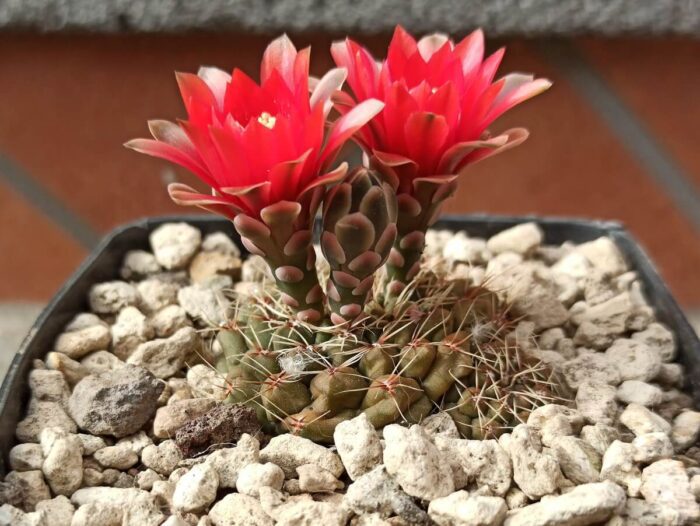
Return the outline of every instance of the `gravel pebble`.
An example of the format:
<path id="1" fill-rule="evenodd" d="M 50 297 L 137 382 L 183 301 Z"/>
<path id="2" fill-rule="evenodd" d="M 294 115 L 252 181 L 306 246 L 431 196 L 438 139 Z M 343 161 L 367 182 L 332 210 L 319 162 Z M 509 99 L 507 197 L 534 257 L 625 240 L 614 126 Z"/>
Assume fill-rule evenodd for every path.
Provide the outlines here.
<path id="1" fill-rule="evenodd" d="M 134 306 L 138 304 L 139 298 L 137 290 L 131 284 L 121 281 L 111 281 L 93 285 L 90 289 L 88 295 L 88 302 L 92 311 L 99 314 L 115 314 L 127 306 Z"/>
<path id="2" fill-rule="evenodd" d="M 157 445 L 153 444 L 145 447 L 141 453 L 141 460 L 145 466 L 152 469 L 158 473 L 165 476 L 169 476 L 182 459 L 181 452 L 173 440 L 166 440 Z"/>
<path id="3" fill-rule="evenodd" d="M 333 437 L 339 455 L 351 480 L 355 480 L 360 476 L 370 471 L 382 462 L 382 449 L 378 435 L 365 414 L 361 413 L 357 417 L 340 423 L 336 426 Z M 448 415 L 449 421 L 453 421 Z"/>
<path id="4" fill-rule="evenodd" d="M 108 435 L 123 437 L 138 432 L 156 411 L 158 398 L 164 387 L 154 376 L 143 368 L 132 365 L 126 365 L 121 368 L 95 375 L 88 376 L 77 384 L 71 395 L 68 406 L 71 415 L 82 429 L 96 435 Z"/>
<path id="5" fill-rule="evenodd" d="M 44 459 L 42 449 L 39 444 L 29 443 L 15 445 L 9 452 L 9 464 L 11 469 L 17 471 L 28 471 L 41 469 Z"/>
<path id="6" fill-rule="evenodd" d="M 307 464 L 295 468 L 299 477 L 299 486 L 301 491 L 311 493 L 331 493 L 337 490 L 344 488 L 344 484 L 336 478 L 333 474 L 326 470 L 317 466 L 311 464 Z"/>
<path id="7" fill-rule="evenodd" d="M 275 522 L 264 512 L 259 500 L 250 496 L 237 493 L 231 493 L 215 504 L 210 511 L 208 515 L 214 526 L 274 526 Z"/>
<path id="8" fill-rule="evenodd" d="M 281 489 L 285 478 L 285 474 L 279 466 L 271 463 L 259 464 L 261 463 L 249 463 L 240 469 L 236 482 L 236 489 L 240 493 L 255 497 L 259 497 L 259 489 L 264 486 L 270 487 L 279 490 Z"/>
<path id="9" fill-rule="evenodd" d="M 625 503 L 625 493 L 620 487 L 613 483 L 606 481 L 599 483 L 594 483 L 578 486 L 566 494 L 550 498 L 544 501 L 520 508 L 516 510 L 505 519 L 504 526 L 557 526 L 598 524 L 603 523 L 617 510 Z"/>
<path id="10" fill-rule="evenodd" d="M 260 459 L 259 443 L 254 437 L 244 434 L 239 440 L 236 447 L 219 449 L 208 455 L 206 462 L 212 466 L 218 475 L 220 487 L 225 488 L 235 488 L 237 483 L 239 473 L 246 465 L 257 463 Z"/>
<path id="11" fill-rule="evenodd" d="M 344 471 L 344 467 L 338 455 L 332 452 L 323 446 L 301 437 L 289 434 L 283 434 L 272 438 L 266 447 L 260 451 L 260 458 L 262 462 L 271 462 L 282 468 L 286 477 L 293 478 L 296 474 L 296 468 L 302 465 L 313 464 L 325 469 L 338 478 Z"/>
<path id="12" fill-rule="evenodd" d="M 511 456 L 513 467 L 513 478 L 518 487 L 529 497 L 535 499 L 554 492 L 558 487 L 562 475 L 556 457 L 547 453 L 543 452 L 541 444 L 535 431 L 527 425 L 520 424 L 512 432 L 508 449 Z"/>
<path id="13" fill-rule="evenodd" d="M 186 223 L 167 223 L 155 229 L 149 236 L 150 242 L 155 258 L 160 265 L 169 270 L 185 268 L 198 249 L 201 243 L 201 234 L 199 230 Z"/>
<path id="14" fill-rule="evenodd" d="M 120 275 L 125 281 L 142 279 L 148 275 L 160 272 L 161 268 L 153 254 L 143 250 L 130 250 L 125 254 L 120 271 Z"/>
<path id="15" fill-rule="evenodd" d="M 662 401 L 663 392 L 660 388 L 652 384 L 636 380 L 625 380 L 617 389 L 616 398 L 621 402 L 628 404 L 635 404 L 642 405 L 646 407 L 653 407 L 659 405 Z"/>
<path id="16" fill-rule="evenodd" d="M 203 398 L 194 398 L 190 399 L 180 400 L 162 407 L 158 408 L 154 419 L 153 428 L 154 435 L 158 438 L 165 438 L 174 437 L 177 430 L 186 423 L 206 413 L 218 404 L 215 400 Z"/>
<path id="17" fill-rule="evenodd" d="M 218 484 L 218 477 L 216 472 L 208 463 L 202 463 L 196 465 L 183 476 L 176 484 L 172 499 L 172 504 L 175 509 L 184 512 L 200 512 L 205 509 L 215 501 Z"/>
<path id="18" fill-rule="evenodd" d="M 675 511 L 680 515 L 681 523 L 691 522 L 700 518 L 700 508 L 691 489 L 688 477 L 682 463 L 676 460 L 664 459 L 654 463 L 644 469 L 642 475 L 641 493 L 647 502 Z"/>
<path id="19" fill-rule="evenodd" d="M 496 526 L 502 524 L 508 510 L 505 500 L 500 497 L 471 495 L 463 490 L 451 494 L 445 497 L 432 500 L 428 508 L 428 513 L 431 519 L 439 526 Z"/>
<path id="20" fill-rule="evenodd" d="M 626 488 L 629 496 L 638 496 L 641 483 L 641 471 L 635 462 L 635 458 L 637 451 L 634 445 L 617 440 L 615 440 L 606 451 L 602 460 L 601 479 L 612 481 Z"/>
<path id="21" fill-rule="evenodd" d="M 395 479 L 407 494 L 421 499 L 430 500 L 448 495 L 454 491 L 454 483 L 451 469 L 421 426 L 415 425 L 409 429 L 392 423 L 383 429 L 385 444 L 383 456 L 384 464 L 388 473 Z"/>
<path id="22" fill-rule="evenodd" d="M 662 417 L 643 406 L 638 404 L 629 404 L 620 416 L 619 420 L 637 436 L 648 433 L 661 432 L 671 434 L 672 425 L 662 418 Z"/>
<path id="23" fill-rule="evenodd" d="M 683 411 L 674 420 L 671 435 L 673 443 L 677 450 L 682 451 L 695 444 L 700 436 L 700 412 L 696 411 Z"/>

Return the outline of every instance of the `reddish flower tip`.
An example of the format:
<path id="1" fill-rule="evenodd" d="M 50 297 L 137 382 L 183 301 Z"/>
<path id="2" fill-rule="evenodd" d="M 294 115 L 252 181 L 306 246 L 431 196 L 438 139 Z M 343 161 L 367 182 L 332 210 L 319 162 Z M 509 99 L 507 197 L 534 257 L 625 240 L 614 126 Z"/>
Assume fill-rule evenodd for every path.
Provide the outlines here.
<path id="1" fill-rule="evenodd" d="M 355 105 L 369 99 L 376 99 L 385 103 L 384 110 L 373 119 L 370 125 L 359 130 L 357 139 L 369 154 L 380 151 L 383 159 L 391 158 L 394 170 L 399 172 L 400 188 L 412 188 L 413 178 L 447 174 L 440 171 L 446 169 L 461 171 L 465 165 L 513 147 L 513 141 L 508 140 L 497 146 L 488 140 L 490 125 L 506 111 L 549 88 L 552 83 L 546 79 L 535 79 L 532 75 L 510 74 L 494 82 L 505 49 L 501 48 L 489 57 L 484 57 L 484 32 L 478 28 L 456 44 L 445 35 L 436 33 L 417 40 L 401 26 L 397 25 L 388 48 L 386 59 L 378 63 L 367 50 L 351 40 L 333 43 L 331 52 L 336 64 L 348 69 L 348 83 L 354 95 L 334 96 L 337 111 L 346 112 Z"/>
<path id="2" fill-rule="evenodd" d="M 374 100 L 358 105 L 335 122 L 326 136 L 326 118 L 332 106 L 331 97 L 341 88 L 347 74 L 344 68 L 333 69 L 316 84 L 313 92 L 309 94 L 309 48 L 298 51 L 287 35 L 282 35 L 269 44 L 261 59 L 259 84 L 238 69 L 229 74 L 214 67 L 201 67 L 197 74 L 176 71 L 175 75 L 188 117 L 175 123 L 159 120 L 148 122 L 153 139 L 137 139 L 126 143 L 125 147 L 179 164 L 192 171 L 213 190 L 213 196 L 181 186 L 172 187 L 170 194 L 176 202 L 204 207 L 232 217 L 241 212 L 255 216 L 264 208 L 280 201 L 299 202 L 308 214 L 314 212 L 319 200 L 312 190 L 336 181 L 338 171 L 329 172 L 331 164 L 343 144 L 378 112 L 382 103 Z"/>

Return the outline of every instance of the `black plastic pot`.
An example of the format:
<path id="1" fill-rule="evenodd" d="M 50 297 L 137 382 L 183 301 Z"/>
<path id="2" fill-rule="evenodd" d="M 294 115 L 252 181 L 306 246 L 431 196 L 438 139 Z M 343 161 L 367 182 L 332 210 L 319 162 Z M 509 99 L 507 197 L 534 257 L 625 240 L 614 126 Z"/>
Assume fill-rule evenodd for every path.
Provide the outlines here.
<path id="1" fill-rule="evenodd" d="M 53 342 L 64 326 L 76 313 L 86 310 L 86 297 L 91 284 L 117 278 L 123 256 L 129 249 L 149 249 L 148 237 L 151 231 L 166 222 L 185 221 L 197 227 L 205 234 L 221 230 L 237 240 L 231 222 L 211 216 L 171 216 L 145 219 L 121 226 L 108 234 L 59 291 L 37 319 L 13 360 L 0 389 L 0 470 L 4 475 L 7 455 L 16 440 L 14 435 L 17 422 L 21 419 L 29 395 L 27 377 L 34 359 L 42 359 L 52 348 Z M 655 308 L 658 318 L 676 334 L 679 346 L 679 360 L 685 365 L 694 399 L 700 403 L 700 341 L 646 254 L 635 240 L 617 223 L 570 219 L 527 217 L 503 217 L 483 215 L 446 217 L 437 224 L 436 228 L 467 231 L 472 236 L 488 237 L 506 228 L 527 221 L 536 221 L 545 232 L 545 241 L 550 244 L 560 244 L 565 241 L 581 243 L 605 236 L 612 238 L 627 259 L 630 266 L 639 273 L 649 303 Z"/>

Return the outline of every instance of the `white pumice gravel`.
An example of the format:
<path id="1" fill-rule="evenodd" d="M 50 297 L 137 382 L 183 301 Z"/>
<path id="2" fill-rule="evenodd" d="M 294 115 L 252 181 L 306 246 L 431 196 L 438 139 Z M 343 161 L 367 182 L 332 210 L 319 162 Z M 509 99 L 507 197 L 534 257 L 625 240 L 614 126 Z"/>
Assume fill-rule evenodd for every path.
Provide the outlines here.
<path id="1" fill-rule="evenodd" d="M 264 440 L 245 434 L 237 441 L 186 460 L 174 440 L 179 428 L 225 402 L 227 383 L 212 367 L 222 350 L 209 329 L 225 321 L 232 292 L 245 295 L 260 288 L 258 281 L 270 273 L 258 257 L 244 258 L 233 241 L 221 232 L 204 236 L 190 224 L 165 224 L 151 234 L 151 251 L 129 250 L 113 280 L 93 284 L 85 298 L 91 312 L 76 313 L 29 375 L 30 400 L 16 430 L 18 442 L 8 453 L 10 470 L 0 487 L 0 524 L 47 526 L 193 526 L 270 525 L 389 526 L 432 523 L 441 526 L 560 526 L 605 524 L 609 526 L 691 525 L 700 521 L 700 414 L 684 389 L 686 370 L 678 361 L 677 337 L 653 315 L 638 277 L 611 240 L 603 237 L 580 245 L 549 246 L 536 222 L 519 225 L 486 239 L 444 231 L 428 231 L 426 253 L 428 260 L 447 262 L 451 276 L 494 287 L 522 319 L 508 336 L 536 359 L 548 363 L 569 391 L 570 400 L 541 407 L 496 440 L 463 439 L 449 412 L 436 412 L 414 426 L 391 425 L 375 431 L 364 413 L 339 423 L 328 446 L 289 433 Z"/>

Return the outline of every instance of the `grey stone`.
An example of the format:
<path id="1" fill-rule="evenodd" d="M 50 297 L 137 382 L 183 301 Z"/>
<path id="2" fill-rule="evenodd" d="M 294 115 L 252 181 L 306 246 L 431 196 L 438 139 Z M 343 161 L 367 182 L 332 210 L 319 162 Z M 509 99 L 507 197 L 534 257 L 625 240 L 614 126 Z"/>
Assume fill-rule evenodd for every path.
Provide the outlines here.
<path id="1" fill-rule="evenodd" d="M 40 470 L 44 459 L 41 446 L 39 444 L 29 443 L 15 445 L 9 452 L 9 464 L 11 469 L 17 471 Z"/>
<path id="2" fill-rule="evenodd" d="M 217 405 L 217 401 L 205 398 L 188 398 L 190 399 L 179 400 L 157 409 L 153 425 L 154 431 L 154 435 L 159 438 L 167 438 L 174 437 L 177 430 L 188 422 L 206 413 Z"/>
<path id="3" fill-rule="evenodd" d="M 661 358 L 657 353 L 645 344 L 637 340 L 625 339 L 618 339 L 614 343 L 605 353 L 607 358 L 618 368 L 622 380 L 637 380 L 647 382 L 652 380 L 659 374 L 661 363 Z"/>
<path id="4" fill-rule="evenodd" d="M 218 477 L 216 472 L 208 463 L 201 463 L 194 466 L 177 482 L 172 499 L 173 508 L 182 512 L 201 512 L 214 502 L 218 488 Z"/>
<path id="5" fill-rule="evenodd" d="M 155 278 L 151 278 L 138 283 L 137 287 L 140 297 L 140 308 L 148 314 L 152 314 L 166 307 L 177 303 L 177 294 L 180 288 L 179 284 Z"/>
<path id="6" fill-rule="evenodd" d="M 149 237 L 155 258 L 160 265 L 169 270 L 185 268 L 198 249 L 201 243 L 201 234 L 198 229 L 186 223 L 167 223 L 157 228 L 151 233 Z"/>
<path id="7" fill-rule="evenodd" d="M 168 305 L 151 316 L 150 321 L 155 333 L 158 338 L 166 338 L 171 336 L 180 329 L 191 325 L 186 312 L 180 305 Z"/>
<path id="8" fill-rule="evenodd" d="M 566 494 L 550 498 L 544 501 L 517 509 L 505 519 L 504 526 L 580 526 L 604 523 L 612 514 L 624 505 L 625 499 L 624 491 L 614 483 L 607 481 L 599 483 L 594 483 L 578 486 Z"/>
<path id="9" fill-rule="evenodd" d="M 635 448 L 634 459 L 637 462 L 647 464 L 655 462 L 662 459 L 671 457 L 674 452 L 673 446 L 669 437 L 664 433 L 657 432 L 640 435 L 636 437 L 632 443 Z"/>
<path id="10" fill-rule="evenodd" d="M 120 276 L 127 281 L 132 280 L 141 279 L 151 274 L 159 273 L 162 270 L 155 258 L 154 254 L 141 250 L 132 250 L 127 251 L 122 261 L 122 265 L 120 271 Z"/>
<path id="11" fill-rule="evenodd" d="M 51 489 L 54 494 L 69 496 L 81 486 L 83 472 L 82 443 L 78 436 L 67 433 L 60 429 L 47 428 L 43 430 L 40 437 L 44 458 L 42 470 Z"/>
<path id="12" fill-rule="evenodd" d="M 641 483 L 641 472 L 636 464 L 635 459 L 637 451 L 634 445 L 616 440 L 610 446 L 606 451 L 603 457 L 602 466 L 600 475 L 602 480 L 609 480 L 618 484 L 626 488 L 629 496 L 638 496 Z"/>
<path id="13" fill-rule="evenodd" d="M 674 360 L 676 356 L 677 350 L 675 339 L 672 332 L 659 323 L 652 323 L 643 331 L 635 333 L 631 336 L 632 339 L 644 343 L 660 356 L 663 362 L 670 362 Z"/>
<path id="14" fill-rule="evenodd" d="M 173 440 L 166 440 L 157 445 L 154 444 L 146 446 L 141 453 L 141 459 L 144 465 L 162 475 L 169 476 L 173 471 L 182 459 L 181 452 Z"/>
<path id="15" fill-rule="evenodd" d="M 34 511 L 38 502 L 50 499 L 51 495 L 49 487 L 46 483 L 42 471 L 38 470 L 33 470 L 21 472 L 12 471 L 7 474 L 4 482 L 21 487 L 21 506 L 24 511 L 30 512 Z"/>
<path id="16" fill-rule="evenodd" d="M 65 411 L 62 404 L 57 402 L 41 401 L 31 399 L 28 406 L 27 415 L 17 425 L 15 433 L 19 441 L 24 442 L 38 442 L 41 431 L 46 428 L 53 427 L 57 427 L 69 432 L 74 433 L 78 430 L 76 424 L 70 416 Z"/>
<path id="17" fill-rule="evenodd" d="M 259 491 L 261 487 L 265 486 L 280 490 L 284 482 L 285 475 L 281 468 L 275 464 L 269 463 L 251 463 L 241 468 L 238 474 L 236 482 L 236 488 L 239 493 L 245 494 L 254 497 L 259 497 Z M 323 469 L 312 465 L 315 470 Z"/>
<path id="18" fill-rule="evenodd" d="M 629 404 L 620 416 L 620 422 L 638 436 L 642 434 L 657 432 L 662 432 L 667 434 L 671 433 L 672 425 L 659 415 L 651 411 L 647 408 L 638 404 Z"/>
<path id="19" fill-rule="evenodd" d="M 215 504 L 210 511 L 208 515 L 214 526 L 274 526 L 275 521 L 265 513 L 259 501 L 255 498 L 245 495 L 237 493 L 231 493 Z"/>
<path id="20" fill-rule="evenodd" d="M 605 383 L 596 381 L 584 381 L 579 387 L 576 396 L 576 406 L 579 412 L 585 417 L 588 422 L 594 423 L 613 424 L 614 422 L 618 407 L 616 401 L 616 388 Z"/>
<path id="21" fill-rule="evenodd" d="M 75 509 L 68 498 L 60 494 L 52 499 L 39 502 L 36 506 L 37 511 L 44 512 L 49 519 L 51 526 L 70 526 Z"/>
<path id="22" fill-rule="evenodd" d="M 493 494 L 499 496 L 505 495 L 511 485 L 512 473 L 512 466 L 509 454 L 496 440 L 463 440 L 438 435 L 434 437 L 435 444 L 445 460 L 451 466 L 455 489 L 460 489 L 471 483 L 475 483 L 478 488 L 486 488 Z"/>
<path id="23" fill-rule="evenodd" d="M 513 252 L 524 256 L 530 253 L 534 250 L 542 243 L 544 235 L 542 230 L 535 222 L 529 222 L 514 226 L 500 232 L 489 239 L 487 243 L 487 249 L 496 255 L 505 252 Z"/>
<path id="24" fill-rule="evenodd" d="M 164 387 L 153 375 L 144 369 L 133 365 L 127 365 L 119 369 L 86 377 L 77 384 L 69 401 L 69 412 L 81 428 L 93 434 L 123 437 L 138 432 L 156 411 L 158 398 Z"/>
<path id="25" fill-rule="evenodd" d="M 664 459 L 654 463 L 644 469 L 642 475 L 641 493 L 647 502 L 676 511 L 680 516 L 682 523 L 694 521 L 700 518 L 700 508 L 691 490 L 688 476 L 682 463 L 676 460 Z"/>
<path id="26" fill-rule="evenodd" d="M 311 464 L 308 464 L 297 467 L 297 473 L 299 477 L 299 486 L 301 491 L 311 493 L 331 493 L 344 487 L 344 484 L 336 478 L 333 474 L 322 468 Z"/>
<path id="27" fill-rule="evenodd" d="M 129 357 L 127 362 L 145 368 L 159 378 L 166 379 L 174 375 L 182 369 L 189 358 L 197 355 L 201 350 L 201 340 L 195 330 L 185 326 L 167 339 L 158 339 L 140 344 Z"/>
<path id="28" fill-rule="evenodd" d="M 500 497 L 472 495 L 462 490 L 451 494 L 445 497 L 433 500 L 429 504 L 428 513 L 431 519 L 439 526 L 499 526 L 505 518 L 508 509 L 505 500 Z"/>
<path id="29" fill-rule="evenodd" d="M 542 447 L 535 431 L 525 424 L 520 424 L 513 430 L 508 448 L 512 460 L 514 481 L 527 496 L 534 499 L 553 493 L 558 487 L 562 476 L 558 461 L 554 456 L 542 451 Z"/>
<path id="30" fill-rule="evenodd" d="M 112 351 L 120 360 L 126 360 L 139 345 L 147 341 L 153 337 L 154 331 L 145 315 L 136 307 L 130 306 L 121 310 L 117 316 L 115 323 L 111 326 L 112 344 Z"/>
<path id="31" fill-rule="evenodd" d="M 414 523 L 426 522 L 427 514 L 415 504 L 412 498 L 402 491 L 396 481 L 390 477 L 383 466 L 379 466 L 363 475 L 348 486 L 344 499 L 345 504 L 358 515 L 372 513 L 376 513 L 383 517 L 388 517 L 395 514 Z"/>
<path id="32" fill-rule="evenodd" d="M 258 463 L 260 456 L 259 445 L 258 440 L 245 433 L 239 440 L 236 447 L 219 449 L 215 451 L 207 456 L 206 462 L 212 466 L 217 473 L 220 487 L 225 488 L 235 488 L 238 480 L 238 476 L 242 469 L 249 464 Z"/>
<path id="33" fill-rule="evenodd" d="M 674 418 L 671 438 L 675 447 L 679 450 L 682 451 L 695 444 L 700 436 L 700 412 L 696 411 L 684 411 Z"/>
<path id="34" fill-rule="evenodd" d="M 420 425 L 414 425 L 409 429 L 396 424 L 390 424 L 383 429 L 385 445 L 383 456 L 384 464 L 388 473 L 396 480 L 404 491 L 411 496 L 426 500 L 430 500 L 448 495 L 454 491 L 454 483 L 451 469 L 429 437 Z"/>
<path id="35" fill-rule="evenodd" d="M 188 315 L 206 325 L 218 326 L 222 323 L 226 321 L 227 317 L 226 313 L 230 302 L 226 297 L 224 290 L 232 286 L 231 278 L 227 276 L 219 276 L 205 283 L 192 285 L 182 288 L 178 293 L 178 302 L 184 308 Z"/>
<path id="36" fill-rule="evenodd" d="M 260 451 L 260 458 L 262 462 L 272 462 L 282 468 L 286 476 L 292 479 L 296 474 L 296 468 L 305 464 L 315 464 L 331 472 L 334 476 L 339 477 L 344 471 L 344 467 L 338 455 L 324 447 L 305 438 L 289 434 L 283 434 L 272 438 L 266 447 Z"/>
<path id="37" fill-rule="evenodd" d="M 341 422 L 335 428 L 333 437 L 339 455 L 351 480 L 355 480 L 360 476 L 370 471 L 382 462 L 382 447 L 377 433 L 365 414 L 362 413 L 355 418 Z"/>
<path id="38" fill-rule="evenodd" d="M 105 349 L 109 347 L 111 339 L 109 328 L 100 319 L 95 324 L 83 328 L 82 323 L 78 324 L 80 328 L 64 332 L 57 337 L 54 343 L 54 350 L 67 356 L 74 359 L 78 359 L 93 351 Z"/>
<path id="39" fill-rule="evenodd" d="M 626 404 L 634 403 L 648 407 L 653 407 L 659 405 L 662 401 L 663 394 L 660 388 L 651 384 L 637 380 L 627 380 L 618 386 L 616 395 L 617 399 Z"/>
<path id="40" fill-rule="evenodd" d="M 582 439 L 570 436 L 557 437 L 552 444 L 552 448 L 555 452 L 561 469 L 564 475 L 570 480 L 576 484 L 584 484 L 599 481 L 599 475 L 601 467 L 601 455 L 589 444 Z"/>
<path id="41" fill-rule="evenodd" d="M 138 304 L 139 299 L 137 290 L 131 285 L 122 281 L 111 281 L 93 285 L 90 289 L 88 295 L 88 302 L 92 311 L 101 314 L 116 314 L 122 309 L 128 306 L 134 306 Z"/>
<path id="42" fill-rule="evenodd" d="M 602 456 L 613 441 L 620 439 L 620 432 L 614 427 L 604 424 L 597 424 L 593 425 L 585 426 L 581 429 L 580 438 L 589 444 Z"/>

